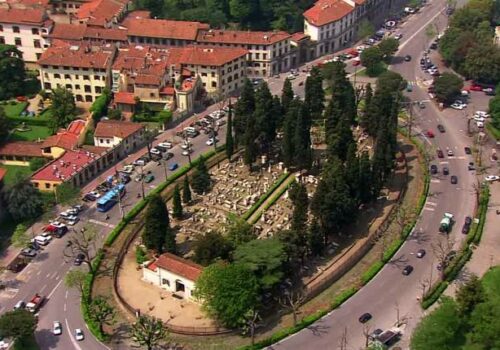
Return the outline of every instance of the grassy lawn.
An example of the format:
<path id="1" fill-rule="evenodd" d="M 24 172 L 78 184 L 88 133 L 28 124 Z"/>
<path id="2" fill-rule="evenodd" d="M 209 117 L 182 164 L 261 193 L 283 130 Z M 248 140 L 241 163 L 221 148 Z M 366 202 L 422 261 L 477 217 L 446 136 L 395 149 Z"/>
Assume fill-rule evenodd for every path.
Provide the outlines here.
<path id="1" fill-rule="evenodd" d="M 19 176 L 23 177 L 27 177 L 31 175 L 32 172 L 28 166 L 24 166 L 8 165 L 0 164 L 0 168 L 8 169 L 7 170 L 7 172 L 4 178 L 4 184 L 7 186 L 14 183 L 19 177 Z"/>
<path id="2" fill-rule="evenodd" d="M 17 103 L 13 105 L 12 105 L 8 103 L 4 105 L 0 106 L 5 110 L 7 117 L 19 117 L 21 112 L 25 109 L 28 103 L 26 102 L 20 102 L 22 103 Z"/>
<path id="3" fill-rule="evenodd" d="M 12 141 L 36 141 L 39 139 L 44 139 L 51 135 L 51 131 L 48 127 L 44 126 L 40 126 L 28 125 L 31 130 L 27 131 L 16 131 L 10 135 L 9 140 Z"/>

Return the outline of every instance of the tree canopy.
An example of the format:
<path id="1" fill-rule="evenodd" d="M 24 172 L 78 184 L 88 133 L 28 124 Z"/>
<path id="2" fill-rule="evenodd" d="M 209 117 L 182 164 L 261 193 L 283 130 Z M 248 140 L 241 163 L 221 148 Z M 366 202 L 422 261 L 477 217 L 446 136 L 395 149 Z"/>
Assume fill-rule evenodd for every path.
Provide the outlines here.
<path id="1" fill-rule="evenodd" d="M 152 249 L 160 253 L 165 251 L 175 253 L 175 235 L 170 227 L 169 214 L 165 203 L 159 194 L 155 194 L 150 197 L 147 209 L 146 209 L 144 230 L 142 236 L 143 243 L 148 249 Z"/>
<path id="2" fill-rule="evenodd" d="M 19 310 L 9 311 L 0 316 L 0 334 L 5 337 L 11 337 L 17 341 L 23 342 L 22 341 L 32 337 L 36 329 L 37 324 L 37 320 L 33 314 L 27 310 L 23 309 L 17 309 Z"/>
<path id="3" fill-rule="evenodd" d="M 233 247 L 229 240 L 216 231 L 209 231 L 203 235 L 199 235 L 196 240 L 194 244 L 194 260 L 198 263 L 202 265 L 206 266 L 213 263 L 218 259 L 225 260 L 229 260 L 232 250 L 233 252 Z"/>
<path id="4" fill-rule="evenodd" d="M 436 98 L 440 101 L 448 104 L 453 103 L 454 99 L 460 95 L 463 85 L 463 80 L 455 74 L 447 72 L 445 72 L 435 80 L 434 86 L 435 90 Z"/>
<path id="5" fill-rule="evenodd" d="M 191 186 L 195 193 L 200 194 L 207 193 L 210 188 L 211 184 L 211 180 L 209 172 L 207 167 L 205 163 L 205 159 L 201 156 L 194 172 L 191 178 Z"/>
<path id="6" fill-rule="evenodd" d="M 52 131 L 54 132 L 61 128 L 65 127 L 75 118 L 76 114 L 76 107 L 73 93 L 69 90 L 63 87 L 58 87 L 54 89 L 53 88 L 51 98 L 52 103 L 49 108 L 52 117 L 51 121 Z"/>
<path id="7" fill-rule="evenodd" d="M 20 181 L 9 187 L 5 187 L 3 190 L 3 198 L 9 213 L 16 221 L 22 221 L 26 219 L 32 219 L 38 217 L 43 211 L 43 200 L 39 191 L 27 180 L 20 179 Z"/>
<path id="8" fill-rule="evenodd" d="M 25 65 L 22 57 L 22 53 L 13 45 L 0 44 L 0 81 L 5 83 L 0 84 L 0 100 L 6 100 L 14 97 L 24 95 L 26 74 L 25 73 Z"/>

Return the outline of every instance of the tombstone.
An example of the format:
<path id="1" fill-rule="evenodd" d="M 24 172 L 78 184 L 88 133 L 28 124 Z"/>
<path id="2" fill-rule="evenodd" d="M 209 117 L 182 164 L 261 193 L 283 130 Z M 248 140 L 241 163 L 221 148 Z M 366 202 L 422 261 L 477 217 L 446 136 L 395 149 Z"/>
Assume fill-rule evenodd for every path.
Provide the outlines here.
<path id="1" fill-rule="evenodd" d="M 262 155 L 261 158 L 261 163 L 262 165 L 266 164 L 267 158 L 267 156 L 266 155 Z"/>
<path id="2" fill-rule="evenodd" d="M 284 164 L 283 162 L 279 162 L 278 164 L 278 168 L 279 170 L 283 170 Z"/>

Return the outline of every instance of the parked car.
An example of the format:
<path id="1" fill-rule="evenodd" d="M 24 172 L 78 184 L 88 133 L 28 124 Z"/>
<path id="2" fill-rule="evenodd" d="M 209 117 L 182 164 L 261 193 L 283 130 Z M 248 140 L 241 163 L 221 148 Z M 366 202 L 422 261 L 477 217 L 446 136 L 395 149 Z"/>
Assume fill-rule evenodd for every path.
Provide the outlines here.
<path id="1" fill-rule="evenodd" d="M 485 181 L 490 182 L 492 182 L 500 180 L 500 176 L 494 175 L 488 175 L 485 177 Z"/>
<path id="2" fill-rule="evenodd" d="M 434 164 L 430 166 L 430 171 L 432 175 L 433 173 L 433 175 L 438 173 L 438 169 L 437 165 L 434 165 Z"/>
<path id="3" fill-rule="evenodd" d="M 444 133 L 445 131 L 445 129 L 443 125 L 439 124 L 438 123 L 437 128 L 441 133 Z"/>
<path id="4" fill-rule="evenodd" d="M 443 167 L 443 175 L 449 175 L 449 168 L 447 167 Z"/>
<path id="5" fill-rule="evenodd" d="M 25 248 L 21 250 L 20 254 L 23 256 L 32 258 L 36 256 L 37 255 L 37 251 L 33 249 L 27 248 Z"/>
<path id="6" fill-rule="evenodd" d="M 466 108 L 468 106 L 464 103 L 459 101 L 455 101 L 450 107 L 457 110 L 462 110 Z"/>
<path id="7" fill-rule="evenodd" d="M 413 58 L 409 55 L 406 55 L 404 58 L 404 61 L 408 62 L 412 60 L 410 59 Z"/>
<path id="8" fill-rule="evenodd" d="M 377 340 L 378 336 L 383 333 L 383 330 L 381 329 L 375 329 L 369 336 L 369 340 L 373 341 Z"/>
<path id="9" fill-rule="evenodd" d="M 164 160 L 168 160 L 174 157 L 174 154 L 171 152 L 165 152 L 162 157 Z"/>
<path id="10" fill-rule="evenodd" d="M 85 255 L 82 253 L 78 253 L 74 260 L 74 265 L 76 266 L 80 266 L 85 259 Z"/>
<path id="11" fill-rule="evenodd" d="M 452 184 L 457 184 L 458 182 L 458 177 L 454 175 L 453 176 L 452 175 L 450 179 L 451 183 Z"/>
<path id="12" fill-rule="evenodd" d="M 161 151 L 159 149 L 155 148 L 151 148 L 150 153 L 154 155 L 161 155 Z"/>
<path id="13" fill-rule="evenodd" d="M 469 162 L 468 165 L 468 170 L 471 171 L 475 170 L 475 167 L 473 162 Z"/>
<path id="14" fill-rule="evenodd" d="M 417 258 L 423 258 L 426 254 L 426 253 L 425 249 L 420 249 L 419 251 L 418 249 L 417 255 L 416 253 Z"/>
<path id="15" fill-rule="evenodd" d="M 407 275 L 411 274 L 414 268 L 412 267 L 414 266 L 408 265 L 402 270 L 402 274 L 407 276 Z"/>
<path id="16" fill-rule="evenodd" d="M 183 151 L 182 150 L 182 155 L 187 156 L 194 151 L 190 148 L 191 149 L 187 149 Z"/>
<path id="17" fill-rule="evenodd" d="M 448 149 L 447 152 L 447 154 L 449 157 L 454 156 L 454 153 L 452 149 Z"/>
<path id="18" fill-rule="evenodd" d="M 464 147 L 464 149 L 465 153 L 469 155 L 472 154 L 471 148 L 469 147 Z"/>
<path id="19" fill-rule="evenodd" d="M 170 142 L 162 142 L 158 144 L 157 147 L 162 147 L 167 149 L 171 149 L 173 146 L 174 145 Z"/>
<path id="20" fill-rule="evenodd" d="M 23 300 L 19 301 L 15 304 L 14 309 L 14 310 L 25 309 L 26 305 L 26 304 Z"/>
<path id="21" fill-rule="evenodd" d="M 495 94 L 495 89 L 491 88 L 484 88 L 483 91 L 486 95 L 490 96 L 494 96 Z"/>
<path id="22" fill-rule="evenodd" d="M 144 179 L 144 181 L 145 183 L 149 183 L 153 181 L 154 181 L 155 178 L 153 174 L 148 174 Z"/>
<path id="23" fill-rule="evenodd" d="M 173 171 L 177 169 L 178 167 L 178 163 L 172 163 L 170 164 L 168 169 L 171 171 Z"/>
<path id="24" fill-rule="evenodd" d="M 369 313 L 366 313 L 362 314 L 359 318 L 359 322 L 361 323 L 365 323 L 369 321 L 371 318 L 372 320 L 372 315 Z"/>
<path id="25" fill-rule="evenodd" d="M 437 149 L 437 152 L 436 150 L 438 158 L 444 158 L 444 154 L 442 150 L 441 149 Z"/>
<path id="26" fill-rule="evenodd" d="M 462 234 L 468 234 L 468 233 L 470 229 L 470 225 L 464 224 L 462 227 Z"/>
<path id="27" fill-rule="evenodd" d="M 84 195 L 82 199 L 84 202 L 95 201 L 97 198 L 91 194 L 89 193 L 88 193 Z"/>
<path id="28" fill-rule="evenodd" d="M 215 141 L 216 143 L 220 141 L 217 138 L 213 139 L 215 138 L 210 138 L 206 141 L 206 145 L 208 146 L 212 146 L 214 143 Z"/>
<path id="29" fill-rule="evenodd" d="M 135 169 L 134 165 L 127 165 L 120 171 L 123 173 L 127 174 L 131 174 L 134 170 Z"/>
<path id="30" fill-rule="evenodd" d="M 426 132 L 426 136 L 430 138 L 434 138 L 435 137 L 434 133 L 430 130 L 427 130 Z"/>
<path id="31" fill-rule="evenodd" d="M 32 241 L 36 241 L 39 244 L 44 246 L 49 244 L 52 239 L 52 237 L 50 236 L 46 236 L 38 235 L 34 237 Z"/>

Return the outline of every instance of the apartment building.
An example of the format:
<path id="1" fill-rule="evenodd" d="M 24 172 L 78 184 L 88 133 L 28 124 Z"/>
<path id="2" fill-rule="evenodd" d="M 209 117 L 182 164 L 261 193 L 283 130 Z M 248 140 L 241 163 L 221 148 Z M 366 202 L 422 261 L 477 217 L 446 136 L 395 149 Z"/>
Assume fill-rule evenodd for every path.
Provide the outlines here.
<path id="1" fill-rule="evenodd" d="M 60 14 L 75 15 L 83 4 L 91 2 L 91 0 L 52 0 L 51 3 L 52 7 L 56 13 Z"/>
<path id="2" fill-rule="evenodd" d="M 209 25 L 204 23 L 185 21 L 164 20 L 152 19 L 143 17 L 147 12 L 142 11 L 130 13 L 120 25 L 127 29 L 129 42 L 133 44 L 146 45 L 177 46 L 183 46 L 195 43 L 197 36 L 199 30 L 205 29 L 209 29 Z"/>
<path id="3" fill-rule="evenodd" d="M 59 86 L 61 86 L 71 90 L 75 96 L 76 102 L 94 102 L 96 98 L 100 96 L 104 88 L 109 86 L 109 74 L 114 55 L 116 50 L 113 45 L 109 48 L 97 49 L 93 49 L 87 45 L 71 45 L 62 43 L 58 46 L 52 46 L 44 52 L 38 62 L 42 87 L 49 92 Z"/>
<path id="4" fill-rule="evenodd" d="M 50 33 L 46 38 L 46 42 L 50 45 L 57 40 L 66 41 L 66 42 L 78 44 L 78 42 L 84 41 L 97 46 L 103 46 L 107 44 L 116 44 L 119 46 L 128 45 L 127 31 L 122 29 L 114 28 L 109 28 L 95 27 L 84 24 L 55 23 Z"/>
<path id="5" fill-rule="evenodd" d="M 289 70 L 291 66 L 291 47 L 290 43 L 291 39 L 291 35 L 282 31 L 260 32 L 224 30 L 200 30 L 197 37 L 197 42 L 201 44 L 225 47 L 242 48 L 248 50 L 247 58 L 247 69 L 246 73 L 249 78 L 259 78 L 268 77 Z"/>
<path id="6" fill-rule="evenodd" d="M 138 123 L 123 121 L 105 120 L 107 121 L 100 121 L 97 125 L 94 134 L 94 144 L 99 147 L 111 148 L 115 148 L 115 153 L 121 158 L 129 154 L 138 147 L 144 145 L 144 125 Z"/>
<path id="7" fill-rule="evenodd" d="M 0 8 L 0 44 L 5 44 L 14 45 L 22 52 L 24 61 L 33 65 L 39 59 L 45 47 L 47 47 L 44 36 L 48 34 L 53 26 L 53 22 L 48 18 L 43 8 Z"/>
<path id="8" fill-rule="evenodd" d="M 85 24 L 96 27 L 110 28 L 123 20 L 132 3 L 130 0 L 92 0 L 81 5 L 74 15 L 73 23 Z"/>

